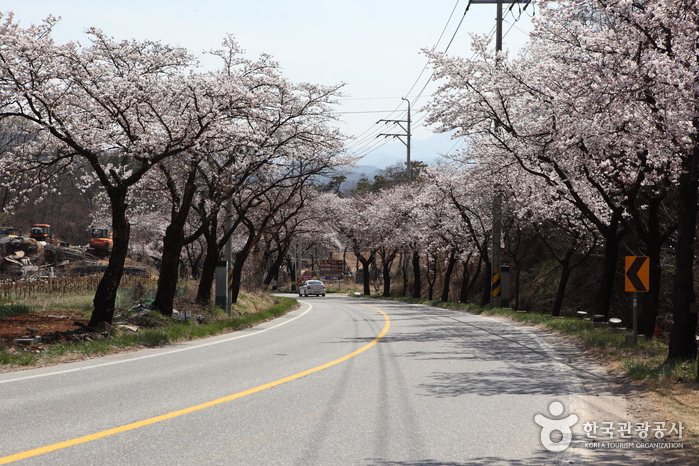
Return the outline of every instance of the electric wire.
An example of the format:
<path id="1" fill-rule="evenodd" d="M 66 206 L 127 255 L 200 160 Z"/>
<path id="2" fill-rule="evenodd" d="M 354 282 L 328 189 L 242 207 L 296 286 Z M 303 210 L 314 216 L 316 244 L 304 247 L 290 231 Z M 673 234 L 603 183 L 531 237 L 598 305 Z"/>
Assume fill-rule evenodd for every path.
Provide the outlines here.
<path id="1" fill-rule="evenodd" d="M 445 49 L 444 53 L 447 53 L 460 29 L 472 2 L 469 0 L 466 8 L 460 20 Z M 461 0 L 457 0 L 437 42 L 433 48 L 434 51 L 439 45 L 449 25 Z M 428 85 L 431 83 L 434 75 L 434 70 L 428 78 L 418 94 L 410 103 L 413 105 L 420 99 Z M 427 68 L 429 64 L 429 60 L 427 60 L 421 72 L 409 90 L 408 95 L 410 94 L 417 84 Z M 417 125 L 419 125 L 426 119 L 427 115 L 423 115 L 416 120 Z M 364 153 L 364 156 L 367 155 L 383 145 L 375 147 L 369 151 Z M 405 118 L 407 112 L 401 112 L 397 118 Z M 391 115 L 395 113 L 395 109 L 391 114 Z"/>
<path id="2" fill-rule="evenodd" d="M 441 33 L 437 41 L 432 50 L 434 51 L 439 45 L 446 31 L 461 0 L 457 0 Z M 424 66 L 417 78 L 413 84 L 407 92 L 408 96 L 413 90 L 418 83 L 423 74 L 429 65 L 429 61 L 426 61 Z M 467 8 L 462 17 L 461 21 L 457 27 L 457 32 L 461 25 L 461 24 L 471 2 L 469 1 Z M 455 35 L 453 35 L 447 47 L 447 51 L 451 43 L 454 39 Z M 431 80 L 431 76 L 428 81 Z"/>
<path id="3" fill-rule="evenodd" d="M 360 146 L 369 146 L 372 148 L 367 152 L 362 150 L 363 156 L 367 155 L 386 143 L 378 145 L 372 144 L 370 140 L 378 138 L 379 133 L 381 129 L 374 125 L 373 128 L 369 128 L 355 138 L 353 142 L 346 147 L 349 150 L 353 149 Z M 433 50 L 438 47 L 444 36 L 461 0 L 457 0 L 454 5 L 448 19 L 443 28 Z M 386 112 L 386 119 L 393 118 L 397 120 L 405 118 L 406 112 L 399 112 L 400 108 L 403 105 L 401 101 L 393 110 Z M 424 67 L 407 93 L 409 95 L 418 83 L 430 62 L 426 61 Z M 463 16 L 459 26 L 463 23 Z M 433 78 L 430 75 L 428 82 Z M 424 92 L 425 85 L 421 92 Z M 452 36 L 451 43 L 454 36 Z"/>
<path id="4" fill-rule="evenodd" d="M 375 151 L 390 141 L 387 137 L 383 140 L 379 140 L 380 132 L 384 127 L 374 124 L 359 135 L 351 139 L 353 141 L 346 145 L 346 150 L 350 151 L 361 158 Z M 412 107 L 421 99 L 430 83 L 434 81 L 434 70 L 416 95 L 411 94 L 422 78 L 429 65 L 429 60 L 426 60 L 425 64 L 406 94 Z M 502 19 L 503 23 L 508 16 L 512 14 L 512 22 L 507 30 L 503 35 L 503 40 L 524 14 L 530 2 L 524 2 L 523 9 L 519 1 L 513 0 Z M 338 114 L 361 113 L 370 114 L 381 113 L 386 115 L 385 120 L 405 121 L 407 110 L 399 111 L 404 104 L 400 102 L 393 109 L 369 111 L 347 112 L 338 112 Z M 458 34 L 473 1 L 469 0 L 463 14 L 443 52 L 447 54 Z M 457 0 L 436 43 L 431 50 L 435 51 L 442 41 L 447 30 L 461 1 Z M 410 123 L 418 127 L 427 119 L 428 114 L 420 111 Z M 463 146 L 464 142 L 462 140 L 456 142 L 444 155 L 450 155 Z M 491 40 L 497 30 L 495 25 L 487 36 Z M 515 4 L 520 7 L 516 17 L 513 11 Z M 379 100 L 380 98 L 354 99 L 357 100 Z M 471 59 L 475 59 L 475 52 Z"/>

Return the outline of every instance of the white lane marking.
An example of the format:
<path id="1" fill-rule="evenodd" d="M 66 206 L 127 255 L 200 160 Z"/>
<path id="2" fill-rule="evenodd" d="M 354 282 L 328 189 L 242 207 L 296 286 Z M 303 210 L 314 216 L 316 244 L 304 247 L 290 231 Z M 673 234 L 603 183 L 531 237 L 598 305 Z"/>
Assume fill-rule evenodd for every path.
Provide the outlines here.
<path id="1" fill-rule="evenodd" d="M 4 380 L 0 380 L 0 384 L 23 381 L 55 375 L 59 375 L 91 369 L 100 368 L 125 363 L 148 359 L 165 355 L 169 355 L 185 351 L 202 348 L 252 336 L 271 330 L 278 328 L 304 316 L 312 309 L 312 304 L 308 303 L 302 303 L 308 306 L 308 309 L 295 317 L 266 328 L 237 335 L 220 340 L 189 346 L 137 357 L 115 361 L 100 363 L 89 366 L 61 370 L 57 371 L 18 377 Z"/>

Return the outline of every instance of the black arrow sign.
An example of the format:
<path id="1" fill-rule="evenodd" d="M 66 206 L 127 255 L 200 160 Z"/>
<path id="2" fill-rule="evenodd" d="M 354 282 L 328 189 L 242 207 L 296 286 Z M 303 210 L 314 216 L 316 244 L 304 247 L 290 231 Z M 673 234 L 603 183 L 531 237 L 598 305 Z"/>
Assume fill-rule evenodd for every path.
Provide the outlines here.
<path id="1" fill-rule="evenodd" d="M 648 279 L 646 276 L 640 277 L 639 273 L 648 260 L 648 257 L 644 256 L 633 257 L 633 260 L 630 265 L 627 263 L 626 277 L 628 281 L 626 288 L 626 291 L 643 292 L 647 292 L 648 290 L 647 283 Z M 629 289 L 629 284 L 630 286 L 633 289 Z"/>

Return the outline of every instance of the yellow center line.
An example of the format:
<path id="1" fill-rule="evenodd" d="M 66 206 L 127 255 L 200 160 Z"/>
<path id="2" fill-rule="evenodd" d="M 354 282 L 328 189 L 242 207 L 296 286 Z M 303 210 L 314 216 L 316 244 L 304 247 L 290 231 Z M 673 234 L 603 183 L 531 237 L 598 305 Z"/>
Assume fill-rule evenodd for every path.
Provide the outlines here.
<path id="1" fill-rule="evenodd" d="M 228 402 L 269 389 L 323 370 L 346 361 L 366 351 L 374 346 L 386 335 L 390 328 L 390 319 L 387 314 L 377 308 L 366 305 L 376 310 L 384 316 L 385 324 L 382 330 L 371 342 L 355 351 L 335 360 L 293 375 L 221 398 L 194 406 L 107 430 L 73 439 L 3 457 L 0 457 L 0 464 L 5 464 L 81 444 L 120 433 L 125 432 L 146 426 Z"/>

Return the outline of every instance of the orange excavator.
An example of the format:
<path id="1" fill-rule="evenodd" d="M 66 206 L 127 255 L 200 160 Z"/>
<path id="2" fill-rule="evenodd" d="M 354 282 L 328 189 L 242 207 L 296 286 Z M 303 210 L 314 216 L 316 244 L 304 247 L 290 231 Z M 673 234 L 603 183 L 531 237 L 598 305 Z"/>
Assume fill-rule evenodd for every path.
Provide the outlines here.
<path id="1" fill-rule="evenodd" d="M 90 245 L 87 252 L 99 256 L 109 256 L 113 247 L 113 233 L 107 228 L 93 228 L 91 236 Z"/>

